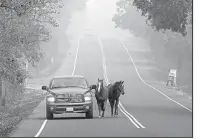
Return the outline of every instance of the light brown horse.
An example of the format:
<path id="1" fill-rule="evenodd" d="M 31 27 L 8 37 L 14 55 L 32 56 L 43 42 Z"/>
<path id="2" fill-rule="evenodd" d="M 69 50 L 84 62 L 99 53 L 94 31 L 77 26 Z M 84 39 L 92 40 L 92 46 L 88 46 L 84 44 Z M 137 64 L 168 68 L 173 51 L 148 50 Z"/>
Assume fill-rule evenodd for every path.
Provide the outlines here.
<path id="1" fill-rule="evenodd" d="M 97 102 L 99 113 L 99 118 L 104 117 L 105 107 L 107 102 L 108 96 L 108 91 L 107 86 L 106 88 L 103 84 L 103 78 L 102 80 L 98 78 L 97 87 L 96 85 L 95 95 Z M 102 110 L 102 114 L 101 116 L 101 112 Z"/>

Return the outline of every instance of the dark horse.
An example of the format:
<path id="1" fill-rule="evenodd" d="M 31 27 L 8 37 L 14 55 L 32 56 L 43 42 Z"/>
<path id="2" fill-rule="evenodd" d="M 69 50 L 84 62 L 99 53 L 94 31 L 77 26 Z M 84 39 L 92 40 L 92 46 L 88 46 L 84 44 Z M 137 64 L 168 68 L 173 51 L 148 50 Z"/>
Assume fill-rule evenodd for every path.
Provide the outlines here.
<path id="1" fill-rule="evenodd" d="M 111 116 L 113 116 L 113 108 L 115 107 L 114 117 L 115 116 L 119 115 L 118 114 L 118 110 L 119 98 L 121 94 L 123 95 L 125 94 L 124 89 L 124 84 L 123 86 L 124 81 L 118 81 L 112 84 L 110 84 L 106 87 L 108 87 L 108 98 L 110 103 L 111 109 Z"/>
<path id="2" fill-rule="evenodd" d="M 105 106 L 107 102 L 108 96 L 108 92 L 107 87 L 104 87 L 103 82 L 103 78 L 101 81 L 98 77 L 98 80 L 96 88 L 95 95 L 97 102 L 99 113 L 99 118 L 104 117 L 105 107 Z M 102 110 L 102 114 L 101 116 L 101 112 Z"/>

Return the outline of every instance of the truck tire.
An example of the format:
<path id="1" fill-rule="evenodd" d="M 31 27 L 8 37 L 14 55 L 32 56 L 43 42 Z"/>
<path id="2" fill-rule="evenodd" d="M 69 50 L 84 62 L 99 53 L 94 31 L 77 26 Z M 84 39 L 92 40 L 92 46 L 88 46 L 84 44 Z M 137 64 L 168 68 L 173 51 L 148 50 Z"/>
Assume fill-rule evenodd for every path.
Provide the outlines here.
<path id="1" fill-rule="evenodd" d="M 46 119 L 53 119 L 53 113 L 49 111 L 47 105 L 46 107 Z"/>
<path id="2" fill-rule="evenodd" d="M 93 118 L 93 110 L 90 111 L 86 113 L 86 118 L 91 119 Z"/>
<path id="3" fill-rule="evenodd" d="M 91 119 L 93 118 L 93 104 L 92 102 L 90 109 L 86 114 L 86 118 Z"/>

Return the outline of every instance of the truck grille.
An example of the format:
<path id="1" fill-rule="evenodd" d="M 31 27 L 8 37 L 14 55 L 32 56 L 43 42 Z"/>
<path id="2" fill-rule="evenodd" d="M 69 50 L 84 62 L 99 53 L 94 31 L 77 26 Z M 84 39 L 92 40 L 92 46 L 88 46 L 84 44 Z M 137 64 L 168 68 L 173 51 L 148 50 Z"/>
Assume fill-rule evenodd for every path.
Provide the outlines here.
<path id="1" fill-rule="evenodd" d="M 82 95 L 81 94 L 77 94 L 72 96 L 71 94 L 60 94 L 56 96 L 56 103 L 79 103 L 84 102 L 84 99 Z"/>

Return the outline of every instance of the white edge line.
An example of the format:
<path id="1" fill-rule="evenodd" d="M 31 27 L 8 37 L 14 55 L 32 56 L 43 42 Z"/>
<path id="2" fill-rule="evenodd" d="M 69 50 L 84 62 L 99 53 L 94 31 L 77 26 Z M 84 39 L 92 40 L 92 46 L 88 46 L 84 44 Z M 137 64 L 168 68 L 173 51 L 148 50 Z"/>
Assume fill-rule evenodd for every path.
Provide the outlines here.
<path id="1" fill-rule="evenodd" d="M 135 118 L 129 113 L 128 113 L 122 105 L 121 102 L 119 102 L 119 106 L 122 106 L 118 108 L 120 108 L 121 111 L 131 122 L 133 124 L 137 127 L 135 128 L 140 128 L 140 126 L 143 128 L 145 128 L 142 124 L 138 122 L 136 118 Z M 100 39 L 98 38 L 102 53 L 102 60 L 103 62 L 104 74 L 105 81 L 108 85 L 109 83 L 106 71 L 105 57 L 103 49 L 103 44 L 102 44 Z"/>
<path id="2" fill-rule="evenodd" d="M 72 74 L 73 75 L 74 75 L 76 67 L 77 60 L 79 49 L 80 42 L 79 44 L 80 39 L 78 39 L 78 45 L 75 59 L 74 64 L 74 68 Z"/>
<path id="3" fill-rule="evenodd" d="M 189 111 L 192 112 L 192 110 L 191 110 L 178 102 L 172 99 L 162 92 L 154 87 L 145 82 L 140 75 L 134 61 L 133 60 L 128 50 L 121 39 L 119 39 L 124 48 L 129 56 L 130 59 L 135 69 L 138 76 L 143 83 L 151 88 L 155 90 L 170 100 L 184 108 Z"/>
<path id="4" fill-rule="evenodd" d="M 78 39 L 78 43 L 76 55 L 74 63 L 74 68 L 72 74 L 73 76 L 76 68 L 77 58 L 79 47 L 79 43 L 80 39 Z M 43 130 L 47 122 L 47 119 L 45 119 L 45 120 L 40 128 L 38 132 L 35 136 L 35 137 L 39 137 L 39 136 Z"/>
<path id="5" fill-rule="evenodd" d="M 37 137 L 40 135 L 44 128 L 47 122 L 47 118 L 43 123 L 37 134 L 34 136 Z"/>

